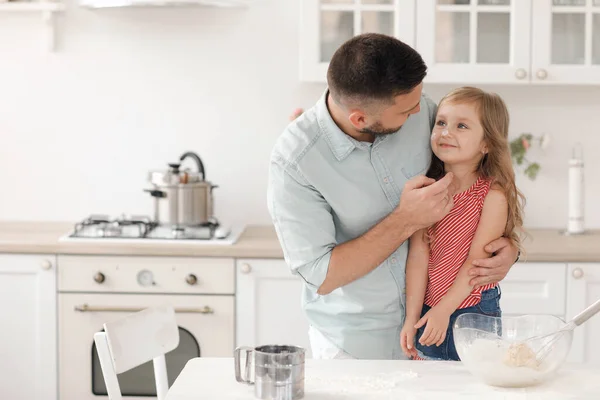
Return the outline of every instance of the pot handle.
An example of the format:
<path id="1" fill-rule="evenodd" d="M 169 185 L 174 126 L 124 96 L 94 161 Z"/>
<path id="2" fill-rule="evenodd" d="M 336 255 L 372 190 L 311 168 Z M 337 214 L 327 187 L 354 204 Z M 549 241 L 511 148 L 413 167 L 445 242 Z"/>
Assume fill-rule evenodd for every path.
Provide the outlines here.
<path id="1" fill-rule="evenodd" d="M 155 189 L 144 189 L 145 192 L 149 192 L 152 197 L 159 198 L 165 198 L 167 197 L 167 193 L 163 191 Z"/>
<path id="2" fill-rule="evenodd" d="M 202 179 L 206 181 L 206 174 L 204 166 L 200 158 L 196 153 L 192 152 L 185 152 L 180 158 L 180 162 L 183 162 L 184 159 L 189 157 L 193 159 L 196 163 L 197 164 L 198 172 L 202 174 Z"/>

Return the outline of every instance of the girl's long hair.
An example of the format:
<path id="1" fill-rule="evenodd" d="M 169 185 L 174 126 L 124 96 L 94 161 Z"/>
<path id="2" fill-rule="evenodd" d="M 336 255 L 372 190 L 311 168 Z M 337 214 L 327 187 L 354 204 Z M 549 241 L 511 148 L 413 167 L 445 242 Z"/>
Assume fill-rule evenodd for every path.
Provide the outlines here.
<path id="1" fill-rule="evenodd" d="M 520 234 L 523 233 L 523 208 L 525 204 L 525 198 L 516 186 L 514 169 L 512 163 L 508 139 L 509 115 L 507 108 L 501 97 L 494 93 L 489 93 L 475 87 L 461 87 L 450 92 L 440 101 L 439 106 L 446 102 L 463 104 L 467 103 L 475 105 L 483 131 L 483 140 L 487 145 L 488 153 L 484 155 L 477 169 L 478 175 L 490 179 L 502 189 L 506 197 L 508 205 L 508 216 L 504 236 L 508 238 L 522 251 L 522 247 Z M 439 180 L 445 175 L 444 163 L 433 153 L 431 164 L 426 176 Z"/>

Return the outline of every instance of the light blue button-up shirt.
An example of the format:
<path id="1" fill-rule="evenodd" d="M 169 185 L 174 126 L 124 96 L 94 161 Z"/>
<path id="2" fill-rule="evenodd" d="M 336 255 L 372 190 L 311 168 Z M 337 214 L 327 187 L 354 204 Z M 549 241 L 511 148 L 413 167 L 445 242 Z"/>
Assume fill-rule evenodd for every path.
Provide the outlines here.
<path id="1" fill-rule="evenodd" d="M 373 359 L 405 359 L 400 346 L 400 331 L 404 320 L 405 288 L 405 266 L 409 243 L 404 243 L 379 266 L 367 275 L 326 295 L 316 294 L 326 276 L 332 249 L 337 245 L 362 235 L 396 208 L 405 182 L 416 175 L 425 173 L 431 160 L 430 135 L 434 121 L 436 106 L 426 95 L 422 95 L 419 113 L 411 115 L 399 131 L 391 135 L 377 137 L 373 143 L 357 141 L 339 129 L 328 111 L 325 93 L 317 103 L 289 125 L 278 139 L 271 156 L 268 191 L 268 205 L 284 254 L 285 260 L 289 267 L 304 280 L 302 302 L 309 322 L 339 348 L 356 358 Z"/>

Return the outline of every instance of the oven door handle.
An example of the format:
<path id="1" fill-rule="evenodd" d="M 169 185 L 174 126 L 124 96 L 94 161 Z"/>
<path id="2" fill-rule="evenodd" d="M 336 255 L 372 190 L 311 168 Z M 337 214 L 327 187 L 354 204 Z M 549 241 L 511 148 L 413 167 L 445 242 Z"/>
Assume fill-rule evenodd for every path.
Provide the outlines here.
<path id="1" fill-rule="evenodd" d="M 126 312 L 130 313 L 137 312 L 144 310 L 146 308 L 128 307 L 118 307 L 96 306 L 91 306 L 87 304 L 83 304 L 81 305 L 76 305 L 74 308 L 75 311 L 82 312 Z M 214 309 L 208 306 L 205 306 L 201 308 L 174 308 L 175 313 L 182 313 L 205 314 L 214 314 Z"/>

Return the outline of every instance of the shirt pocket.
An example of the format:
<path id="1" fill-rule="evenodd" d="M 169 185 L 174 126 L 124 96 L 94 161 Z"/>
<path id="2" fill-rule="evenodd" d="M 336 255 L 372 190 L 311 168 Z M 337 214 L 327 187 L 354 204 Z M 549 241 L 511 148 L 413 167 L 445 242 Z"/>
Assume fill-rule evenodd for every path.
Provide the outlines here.
<path id="1" fill-rule="evenodd" d="M 431 159 L 431 150 L 427 148 L 428 149 L 422 149 L 414 154 L 416 155 L 409 156 L 407 161 L 402 167 L 402 171 L 406 178 L 410 179 L 418 175 L 424 175 L 427 171 L 429 167 Z"/>

